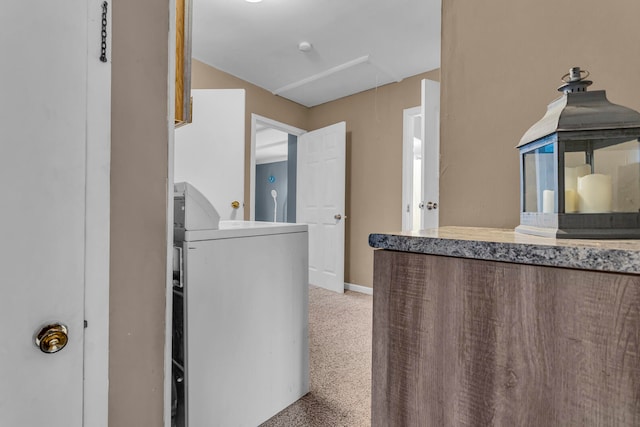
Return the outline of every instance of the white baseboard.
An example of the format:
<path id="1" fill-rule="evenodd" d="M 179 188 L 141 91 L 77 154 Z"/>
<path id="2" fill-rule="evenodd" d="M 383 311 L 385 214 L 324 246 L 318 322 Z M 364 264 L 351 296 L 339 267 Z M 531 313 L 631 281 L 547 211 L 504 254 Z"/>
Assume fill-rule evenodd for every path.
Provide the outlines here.
<path id="1" fill-rule="evenodd" d="M 344 287 L 345 290 L 362 293 L 370 295 L 373 295 L 373 288 L 345 282 Z"/>

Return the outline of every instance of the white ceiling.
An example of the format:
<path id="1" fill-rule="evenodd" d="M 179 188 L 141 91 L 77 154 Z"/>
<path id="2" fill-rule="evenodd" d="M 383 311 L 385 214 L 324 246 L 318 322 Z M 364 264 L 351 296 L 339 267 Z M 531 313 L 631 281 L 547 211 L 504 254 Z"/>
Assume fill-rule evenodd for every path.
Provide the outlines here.
<path id="1" fill-rule="evenodd" d="M 256 129 L 255 152 L 255 160 L 256 164 L 269 163 L 288 160 L 288 133 L 276 129 L 261 125 L 257 125 Z"/>
<path id="2" fill-rule="evenodd" d="M 440 67 L 441 0 L 264 0 L 259 3 L 250 3 L 243 0 L 193 0 L 193 57 L 205 63 L 295 102 L 310 107 L 392 82 Z M 298 44 L 304 41 L 311 43 L 312 47 L 308 52 L 299 51 Z"/>

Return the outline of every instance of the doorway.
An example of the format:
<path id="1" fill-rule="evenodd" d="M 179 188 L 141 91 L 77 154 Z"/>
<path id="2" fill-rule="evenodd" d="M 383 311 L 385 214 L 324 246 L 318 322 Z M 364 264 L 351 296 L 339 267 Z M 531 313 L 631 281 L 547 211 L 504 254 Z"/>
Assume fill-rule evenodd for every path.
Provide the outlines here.
<path id="1" fill-rule="evenodd" d="M 403 110 L 403 186 L 402 209 L 402 225 L 403 231 L 435 228 L 439 227 L 439 213 L 438 209 L 439 191 L 439 123 L 440 93 L 440 83 L 426 79 L 422 81 L 421 106 Z"/>
<path id="2" fill-rule="evenodd" d="M 422 157 L 422 142 L 421 127 L 422 121 L 421 108 L 419 106 L 403 110 L 403 204 L 402 227 L 403 231 L 422 229 L 422 215 L 420 215 L 420 208 L 422 201 L 422 184 L 423 180 Z"/>
<path id="3" fill-rule="evenodd" d="M 295 222 L 296 152 L 297 136 L 276 129 L 258 125 L 256 130 L 255 171 L 255 220 L 273 222 Z"/>
<path id="4" fill-rule="evenodd" d="M 342 122 L 309 132 L 252 113 L 251 120 L 250 188 L 250 220 L 255 221 L 264 218 L 272 222 L 281 218 L 277 212 L 284 212 L 283 205 L 287 207 L 286 222 L 306 222 L 309 227 L 309 261 L 310 283 L 339 292 L 344 291 L 345 185 L 346 137 L 346 123 Z M 284 161 L 284 147 L 278 154 L 268 155 L 272 147 L 283 146 L 284 134 L 287 134 L 287 200 L 280 200 L 275 164 Z M 266 169 L 260 166 L 259 158 L 273 160 Z M 260 136 L 271 134 L 280 135 L 270 143 L 270 138 Z M 265 208 L 260 208 L 260 197 L 266 200 Z M 257 197 L 257 190 L 263 192 L 262 196 Z"/>
<path id="5" fill-rule="evenodd" d="M 251 127 L 250 193 L 250 221 L 285 222 L 296 223 L 296 205 L 297 145 L 298 137 L 307 131 L 255 114 L 252 114 Z"/>

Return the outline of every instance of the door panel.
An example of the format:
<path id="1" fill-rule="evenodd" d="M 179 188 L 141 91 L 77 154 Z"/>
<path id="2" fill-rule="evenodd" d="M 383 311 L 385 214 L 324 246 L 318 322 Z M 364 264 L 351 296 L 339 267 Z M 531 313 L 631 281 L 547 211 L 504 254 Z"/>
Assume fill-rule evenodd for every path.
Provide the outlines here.
<path id="1" fill-rule="evenodd" d="M 244 171 L 245 91 L 238 89 L 220 90 L 202 89 L 192 90 L 193 102 L 193 122 L 175 130 L 174 182 L 190 182 L 209 200 L 220 215 L 222 220 L 241 220 L 245 217 L 242 206 L 244 201 Z M 240 205 L 237 209 L 232 207 L 232 201 L 238 201 Z"/>
<path id="2" fill-rule="evenodd" d="M 402 231 L 417 229 L 421 229 L 422 213 L 420 208 L 423 196 L 422 187 L 422 122 L 421 107 L 417 106 L 403 110 L 403 164 L 402 169 L 403 177 L 402 186 L 403 190 L 402 203 Z"/>
<path id="3" fill-rule="evenodd" d="M 298 140 L 297 193 L 297 222 L 309 224 L 309 279 L 311 284 L 338 292 L 344 292 L 345 192 L 346 132 L 346 124 L 343 122 L 301 135 Z M 340 219 L 335 218 L 339 215 Z"/>
<path id="4" fill-rule="evenodd" d="M 423 129 L 422 136 L 422 147 L 423 199 L 424 203 L 422 225 L 422 229 L 431 228 L 437 228 L 439 225 L 439 209 L 437 205 L 439 201 L 439 162 L 440 158 L 439 151 L 439 130 L 440 90 L 440 83 L 426 79 L 422 81 L 422 96 L 421 109 Z"/>
<path id="5" fill-rule="evenodd" d="M 35 0 L 30 2 L 9 2 L 0 15 L 0 27 L 5 37 L 0 37 L 0 50 L 9 62 L 3 67 L 0 82 L 0 123 L 3 130 L 0 164 L 0 179 L 4 184 L 2 200 L 0 204 L 0 270 L 3 274 L 4 296 L 0 300 L 0 314 L 3 325 L 3 343 L 0 350 L 0 424 L 10 426 L 35 426 L 78 427 L 82 425 L 85 251 L 87 100 L 87 22 L 88 12 L 87 3 L 65 0 L 55 2 Z M 59 321 L 68 327 L 69 342 L 56 354 L 44 354 L 34 345 L 34 335 L 42 325 Z M 100 30 L 97 26 L 94 36 L 99 40 Z M 99 5 L 95 12 L 98 16 L 101 12 Z"/>
<path id="6" fill-rule="evenodd" d="M 402 218 L 403 230 L 434 228 L 439 227 L 439 131 L 440 83 L 428 80 L 422 80 L 421 91 L 421 106 L 403 110 L 403 191 Z"/>

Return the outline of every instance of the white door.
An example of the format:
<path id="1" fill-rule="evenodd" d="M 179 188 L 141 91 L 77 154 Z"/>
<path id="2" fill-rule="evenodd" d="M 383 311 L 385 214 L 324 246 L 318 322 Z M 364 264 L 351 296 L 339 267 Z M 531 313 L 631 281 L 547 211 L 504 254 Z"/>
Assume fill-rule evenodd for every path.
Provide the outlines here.
<path id="1" fill-rule="evenodd" d="M 0 125 L 1 129 L 0 182 L 4 183 L 0 205 L 0 266 L 3 295 L 0 299 L 0 320 L 3 325 L 3 343 L 0 347 L 0 426 L 31 426 L 80 427 L 83 423 L 83 381 L 85 333 L 85 280 L 89 290 L 96 275 L 102 289 L 107 285 L 107 300 L 102 302 L 108 308 L 108 258 L 109 100 L 110 65 L 99 62 L 102 2 L 91 0 L 86 2 L 33 0 L 28 2 L 7 2 L 0 16 L 0 48 L 5 62 L 0 71 Z M 45 354 L 35 344 L 34 336 L 42 326 L 56 323 L 66 326 L 68 342 L 58 353 Z M 48 340 L 52 348 L 61 347 L 65 334 L 59 329 L 56 339 Z M 106 341 L 94 343 L 105 351 L 108 347 L 108 325 Z M 106 425 L 106 421 L 93 422 L 88 414 L 87 425 Z M 95 371 L 89 368 L 84 374 L 93 378 Z M 90 401 L 91 411 L 102 404 Z M 96 327 L 98 323 L 89 320 L 89 327 Z M 106 387 L 98 393 L 106 395 Z M 95 206 L 103 206 L 99 213 Z M 95 181 L 103 183 L 96 188 Z"/>
<path id="2" fill-rule="evenodd" d="M 402 218 L 403 230 L 415 230 L 429 228 L 437 228 L 439 224 L 438 206 L 439 190 L 439 83 L 428 80 L 422 80 L 422 106 L 406 109 L 403 113 L 403 181 Z"/>
<path id="3" fill-rule="evenodd" d="M 174 182 L 186 181 L 192 184 L 209 200 L 220 215 L 221 220 L 243 220 L 244 184 L 245 108 L 245 91 L 241 89 L 215 90 L 210 89 L 192 90 L 193 104 L 192 122 L 175 130 Z"/>
<path id="4" fill-rule="evenodd" d="M 296 208 L 297 222 L 309 224 L 309 280 L 311 284 L 341 293 L 344 292 L 344 264 L 345 214 L 345 175 L 346 153 L 346 125 L 344 121 L 336 124 L 301 135 L 298 139 L 297 150 L 297 201 Z"/>
<path id="5" fill-rule="evenodd" d="M 422 166 L 423 154 L 422 135 L 423 129 L 422 122 L 421 107 L 417 106 L 403 110 L 403 177 L 402 216 L 402 229 L 406 231 L 409 230 L 417 230 L 422 228 L 423 214 L 421 207 L 423 204 L 423 193 L 422 188 L 423 179 Z"/>
<path id="6" fill-rule="evenodd" d="M 438 208 L 439 198 L 439 173 L 440 150 L 439 143 L 440 83 L 429 80 L 422 80 L 421 112 L 422 118 L 422 172 L 423 176 L 422 185 L 423 192 L 422 203 L 420 207 L 422 211 L 422 229 L 439 227 L 439 212 Z"/>

